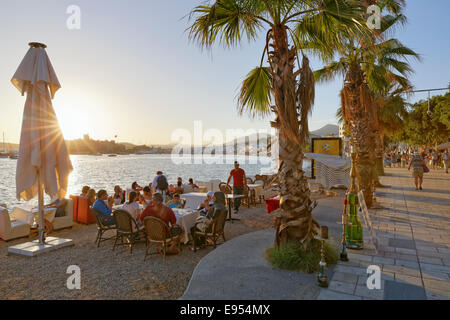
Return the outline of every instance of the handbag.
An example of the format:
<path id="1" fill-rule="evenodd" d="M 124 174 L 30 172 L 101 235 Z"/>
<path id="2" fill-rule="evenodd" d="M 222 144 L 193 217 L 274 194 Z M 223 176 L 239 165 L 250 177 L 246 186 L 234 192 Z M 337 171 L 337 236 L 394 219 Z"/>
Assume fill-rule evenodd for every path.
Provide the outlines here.
<path id="1" fill-rule="evenodd" d="M 428 167 L 425 165 L 423 165 L 423 171 L 424 173 L 428 173 L 430 171 Z"/>

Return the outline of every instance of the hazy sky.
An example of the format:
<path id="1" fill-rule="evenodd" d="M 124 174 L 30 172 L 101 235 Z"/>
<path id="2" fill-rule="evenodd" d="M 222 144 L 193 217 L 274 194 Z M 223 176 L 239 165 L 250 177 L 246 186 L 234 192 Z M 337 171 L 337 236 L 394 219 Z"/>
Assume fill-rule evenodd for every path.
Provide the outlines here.
<path id="1" fill-rule="evenodd" d="M 24 0 L 20 1 L 0 1 L 0 33 L 3 45 L 0 54 L 0 133 L 5 132 L 7 141 L 18 143 L 23 109 L 25 100 L 9 81 L 26 53 L 30 40 L 48 44 L 47 50 L 62 86 L 53 102 L 65 137 L 71 139 L 81 137 L 84 132 L 97 139 L 111 139 L 118 134 L 119 140 L 142 144 L 169 143 L 173 130 L 180 128 L 193 130 L 194 120 L 202 120 L 205 128 L 218 128 L 225 134 L 226 129 L 268 128 L 268 120 L 251 120 L 247 116 L 239 117 L 236 110 L 236 97 L 240 83 L 249 70 L 259 64 L 264 43 L 262 39 L 232 50 L 216 48 L 211 52 L 203 51 L 188 41 L 185 31 L 190 21 L 185 17 L 191 9 L 203 1 L 193 0 Z M 423 63 L 411 62 L 416 74 L 410 79 L 417 89 L 447 87 L 450 80 L 450 60 L 449 23 L 450 2 L 446 0 L 409 0 L 407 4 L 408 25 L 397 32 L 395 36 L 422 55 Z M 338 93 L 342 82 L 338 80 L 333 83 L 316 86 L 316 102 L 310 122 L 311 129 L 317 129 L 328 123 L 336 123 L 335 112 L 339 105 Z M 66 12 L 69 5 L 78 5 L 81 9 L 81 30 L 69 30 L 65 24 L 69 16 Z M 427 98 L 425 93 L 415 96 L 414 100 Z M 318 68 L 321 64 L 313 59 L 313 67 Z"/>

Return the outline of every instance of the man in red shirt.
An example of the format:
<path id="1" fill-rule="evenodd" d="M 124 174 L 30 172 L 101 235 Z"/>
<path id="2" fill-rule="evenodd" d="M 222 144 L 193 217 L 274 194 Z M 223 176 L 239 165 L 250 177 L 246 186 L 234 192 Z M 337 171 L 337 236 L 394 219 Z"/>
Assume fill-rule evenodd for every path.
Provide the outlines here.
<path id="1" fill-rule="evenodd" d="M 239 164 L 236 160 L 234 163 L 234 169 L 230 171 L 230 174 L 228 178 L 227 183 L 228 185 L 230 182 L 231 178 L 233 178 L 233 194 L 242 195 L 244 192 L 244 186 L 247 187 L 245 171 L 239 167 Z M 238 199 L 234 199 L 234 214 L 238 213 L 241 200 L 239 197 Z"/>
<path id="2" fill-rule="evenodd" d="M 166 237 L 173 237 L 181 235 L 182 229 L 176 223 L 176 217 L 172 209 L 163 203 L 163 198 L 161 193 L 154 193 L 152 197 L 152 201 L 141 214 L 140 219 L 143 223 L 145 217 L 150 216 L 158 218 L 164 221 L 170 228 L 170 232 Z M 178 236 L 176 241 L 173 241 L 168 253 L 174 254 L 178 254 L 180 252 L 175 248 L 180 240 Z"/>

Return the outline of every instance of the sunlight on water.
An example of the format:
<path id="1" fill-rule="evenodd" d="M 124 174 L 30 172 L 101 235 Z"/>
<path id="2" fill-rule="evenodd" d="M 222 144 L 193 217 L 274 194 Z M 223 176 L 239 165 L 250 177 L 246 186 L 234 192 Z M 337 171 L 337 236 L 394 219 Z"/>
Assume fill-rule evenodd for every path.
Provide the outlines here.
<path id="1" fill-rule="evenodd" d="M 167 175 L 169 182 L 175 184 L 178 176 L 182 177 L 185 183 L 192 177 L 196 181 L 207 181 L 213 179 L 219 179 L 225 182 L 228 177 L 229 171 L 233 168 L 233 164 L 178 164 L 173 162 L 170 155 L 120 155 L 116 157 L 79 155 L 72 155 L 71 158 L 74 169 L 69 179 L 68 194 L 80 194 L 82 186 L 87 185 L 96 190 L 105 189 L 112 194 L 114 185 L 118 184 L 123 188 L 130 188 L 132 182 L 136 181 L 142 186 L 148 185 L 153 179 L 157 170 L 161 170 Z M 16 160 L 0 159 L 0 202 L 7 203 L 11 207 L 20 203 L 15 198 L 15 182 Z M 262 158 L 258 162 L 256 158 L 242 156 L 237 159 L 248 176 L 254 176 L 271 167 L 268 158 Z M 31 203 L 36 204 L 38 199 L 33 199 Z"/>

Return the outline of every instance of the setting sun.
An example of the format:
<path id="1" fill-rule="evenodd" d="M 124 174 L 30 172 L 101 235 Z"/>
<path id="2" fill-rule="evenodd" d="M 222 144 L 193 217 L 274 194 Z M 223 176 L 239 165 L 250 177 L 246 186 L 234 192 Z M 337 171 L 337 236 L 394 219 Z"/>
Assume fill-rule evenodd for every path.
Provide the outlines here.
<path id="1" fill-rule="evenodd" d="M 99 105 L 93 98 L 83 95 L 79 95 L 63 94 L 62 92 L 58 92 L 53 103 L 54 108 L 59 122 L 60 127 L 65 139 L 70 140 L 82 138 L 83 134 L 89 133 L 93 127 L 93 118 L 95 118 L 95 111 Z"/>

